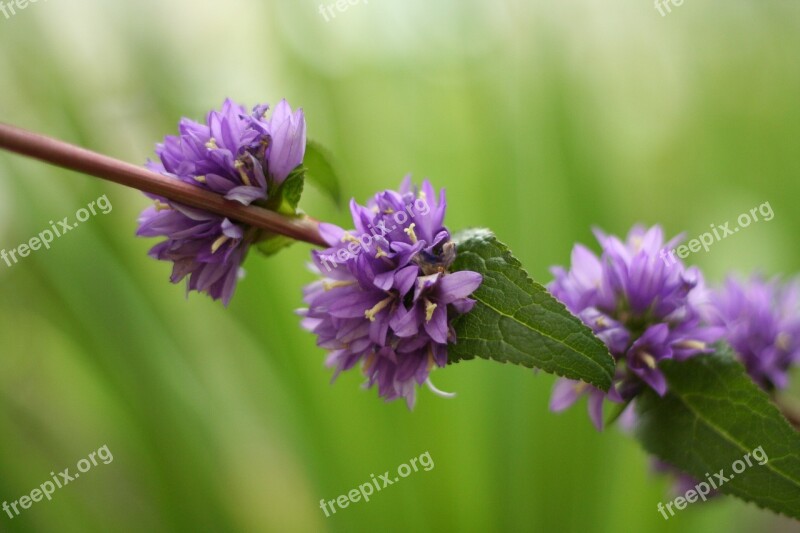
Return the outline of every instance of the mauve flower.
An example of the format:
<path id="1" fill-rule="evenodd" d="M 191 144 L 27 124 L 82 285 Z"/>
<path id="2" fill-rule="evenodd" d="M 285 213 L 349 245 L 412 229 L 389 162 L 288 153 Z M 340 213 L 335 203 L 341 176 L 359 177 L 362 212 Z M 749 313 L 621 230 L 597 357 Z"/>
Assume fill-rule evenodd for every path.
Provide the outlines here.
<path id="1" fill-rule="evenodd" d="M 782 283 L 777 279 L 766 281 L 760 276 L 754 276 L 748 281 L 742 282 L 730 277 L 721 288 L 711 291 L 708 305 L 702 306 L 709 323 L 722 328 L 723 338 L 732 348 L 752 379 L 767 392 L 788 386 L 788 373 L 793 365 L 800 363 L 800 280 Z M 698 484 L 698 480 L 669 464 L 654 458 L 652 462 L 655 471 L 666 474 L 673 478 L 673 492 L 681 495 Z M 709 497 L 718 495 L 715 489 Z"/>
<path id="2" fill-rule="evenodd" d="M 304 299 L 309 307 L 300 311 L 303 326 L 318 336 L 317 345 L 330 350 L 327 365 L 336 368 L 334 377 L 360 363 L 369 387 L 377 384 L 379 395 L 388 401 L 403 397 L 410 409 L 414 405 L 417 386 L 426 383 L 437 394 L 428 377 L 433 367 L 445 367 L 447 360 L 447 344 L 457 341 L 449 320 L 456 314 L 470 312 L 475 302 L 469 297 L 483 281 L 480 274 L 468 271 L 450 272 L 449 268 L 455 256 L 455 245 L 443 223 L 446 205 L 444 190 L 438 197 L 427 180 L 418 191 L 407 177 L 399 191 L 385 191 L 377 194 L 364 207 L 351 200 L 351 213 L 356 229 L 350 231 L 328 224 L 321 225 L 322 234 L 331 247 L 325 251 L 313 252 L 313 270 L 324 278 L 307 286 Z"/>
<path id="3" fill-rule="evenodd" d="M 742 283 L 730 277 L 720 289 L 713 291 L 709 311 L 709 321 L 724 328 L 724 336 L 746 368 L 752 379 L 767 391 L 785 388 L 788 384 L 788 373 L 792 366 L 800 363 L 800 280 L 794 280 L 784 284 L 777 279 L 767 281 L 757 275 Z"/>
<path id="4" fill-rule="evenodd" d="M 210 111 L 204 124 L 184 118 L 180 121 L 178 136 L 168 136 L 155 150 L 161 162 L 148 162 L 148 168 L 163 175 L 221 195 L 228 199 L 246 205 L 254 204 L 263 205 L 276 193 L 291 171 L 302 163 L 306 144 L 305 123 L 302 111 L 293 112 L 285 100 L 280 103 L 269 118 L 267 105 L 256 106 L 252 114 L 230 100 L 226 100 L 220 111 Z M 147 195 L 155 201 L 155 205 L 145 210 L 139 218 L 138 236 L 168 238 L 150 250 L 150 255 L 156 259 L 174 262 L 171 282 L 177 283 L 188 276 L 187 289 L 207 293 L 214 299 L 222 299 L 226 306 L 232 297 L 240 272 L 240 266 L 246 257 L 249 247 L 261 237 L 260 231 L 218 215 L 189 207 L 155 195 Z"/>
<path id="5" fill-rule="evenodd" d="M 709 323 L 722 327 L 724 340 L 729 343 L 753 380 L 766 391 L 784 388 L 788 385 L 788 373 L 793 365 L 800 363 L 800 279 L 784 283 L 777 279 L 767 281 L 755 274 L 750 280 L 742 282 L 730 277 L 723 286 L 711 292 L 709 304 L 703 307 Z M 673 492 L 681 495 L 697 484 L 698 480 L 663 461 L 652 459 L 656 471 L 670 475 L 674 478 Z M 709 497 L 717 495 L 717 491 L 712 491 Z"/>
<path id="6" fill-rule="evenodd" d="M 664 244 L 663 231 L 658 225 L 648 229 L 637 225 L 630 232 L 625 242 L 596 230 L 595 234 L 602 248 L 600 258 L 580 244 L 573 248 L 571 270 L 558 267 L 552 270 L 555 279 L 548 288 L 605 343 L 618 364 L 614 383 L 607 393 L 585 383 L 564 379 L 557 381 L 551 401 L 551 409 L 555 411 L 566 409 L 581 396 L 589 396 L 589 415 L 597 429 L 603 429 L 603 399 L 620 404 L 629 402 L 647 385 L 663 397 L 667 390 L 666 380 L 657 365 L 660 361 L 668 359 L 680 360 L 711 351 L 708 344 L 718 339 L 720 331 L 702 324 L 700 309 L 708 297 L 700 271 L 695 268 L 687 268 L 680 262 L 666 257 L 664 250 L 673 249 L 679 238 Z"/>
<path id="7" fill-rule="evenodd" d="M 300 108 L 293 113 L 291 107 L 284 99 L 276 107 L 272 114 L 269 133 L 272 138 L 272 143 L 268 155 L 268 169 L 271 179 L 278 183 L 282 183 L 297 166 L 303 161 L 306 145 L 306 128 L 303 112 Z"/>

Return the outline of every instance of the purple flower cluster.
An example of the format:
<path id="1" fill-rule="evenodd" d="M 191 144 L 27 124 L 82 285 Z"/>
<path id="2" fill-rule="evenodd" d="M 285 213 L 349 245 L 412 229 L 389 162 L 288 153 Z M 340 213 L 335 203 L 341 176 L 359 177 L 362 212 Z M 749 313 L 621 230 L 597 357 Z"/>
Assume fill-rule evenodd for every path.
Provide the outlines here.
<path id="1" fill-rule="evenodd" d="M 351 212 L 355 229 L 350 231 L 328 224 L 321 225 L 321 232 L 331 248 L 313 254 L 314 270 L 324 277 L 306 287 L 304 300 L 309 307 L 300 311 L 303 327 L 319 336 L 316 344 L 331 351 L 326 364 L 336 369 L 334 377 L 360 363 L 367 378 L 367 388 L 377 384 L 379 395 L 388 401 L 403 397 L 410 409 L 414 406 L 417 386 L 425 383 L 436 392 L 428 377 L 434 367 L 444 367 L 447 361 L 447 344 L 457 341 L 450 323 L 452 316 L 470 311 L 476 302 L 469 297 L 483 281 L 480 274 L 468 271 L 450 272 L 449 268 L 455 256 L 455 245 L 443 223 L 446 206 L 444 189 L 438 196 L 429 182 L 425 181 L 420 189 L 413 187 L 407 177 L 399 192 L 389 190 L 376 194 L 364 207 L 351 200 Z"/>
<path id="2" fill-rule="evenodd" d="M 754 276 L 745 284 L 730 277 L 723 286 L 712 293 L 709 321 L 723 328 L 725 340 L 730 344 L 754 381 L 767 391 L 785 388 L 788 384 L 788 372 L 792 366 L 800 363 L 800 281 L 796 280 L 783 284 L 778 280 L 766 281 L 760 276 Z"/>
<path id="3" fill-rule="evenodd" d="M 585 383 L 562 379 L 557 382 L 551 400 L 551 409 L 559 411 L 569 407 L 581 396 L 588 395 L 590 417 L 597 428 L 602 430 L 604 398 L 620 405 L 629 402 L 647 385 L 663 397 L 667 390 L 665 377 L 658 367 L 659 362 L 666 359 L 683 360 L 701 353 L 710 353 L 709 344 L 718 340 L 721 331 L 702 323 L 701 309 L 708 296 L 701 273 L 695 268 L 687 268 L 680 262 L 668 264 L 660 258 L 660 250 L 673 248 L 680 238 L 664 243 L 663 230 L 658 225 L 648 229 L 638 226 L 632 229 L 624 242 L 616 237 L 594 231 L 603 251 L 599 257 L 579 244 L 573 249 L 571 269 L 553 268 L 555 279 L 548 288 L 603 341 L 618 364 L 615 382 L 607 393 Z"/>
<path id="4" fill-rule="evenodd" d="M 706 289 L 700 272 L 696 267 L 686 268 L 682 263 L 662 261 L 664 252 L 675 247 L 679 238 L 664 244 L 661 227 L 633 227 L 625 242 L 596 231 L 602 250 L 600 258 L 579 244 L 573 249 L 571 269 L 553 268 L 555 279 L 550 286 L 550 291 L 603 340 L 618 363 L 616 378 L 608 394 L 585 383 L 562 379 L 556 382 L 551 401 L 551 409 L 558 411 L 570 407 L 580 396 L 587 395 L 590 417 L 599 430 L 603 424 L 603 406 L 605 398 L 620 405 L 632 401 L 645 384 L 663 396 L 667 390 L 667 384 L 657 364 L 664 359 L 682 360 L 698 354 L 712 352 L 708 345 L 722 339 L 730 344 L 754 381 L 767 391 L 787 387 L 789 369 L 800 362 L 800 279 L 783 285 L 777 280 L 765 281 L 757 275 L 744 284 L 730 278 L 723 287 L 713 291 Z M 698 481 L 665 462 L 653 459 L 654 470 L 674 476 L 676 491 L 682 493 Z M 629 409 L 623 415 L 627 428 L 635 424 L 635 414 Z"/>
<path id="5" fill-rule="evenodd" d="M 745 283 L 730 277 L 723 286 L 712 291 L 709 303 L 703 310 L 708 322 L 722 329 L 724 339 L 732 348 L 754 382 L 768 392 L 786 387 L 788 383 L 788 373 L 792 366 L 800 363 L 800 279 L 783 284 L 778 279 L 767 281 L 757 274 Z M 674 491 L 679 495 L 697 484 L 697 480 L 665 462 L 653 459 L 655 471 L 671 475 L 674 479 Z M 710 493 L 717 496 L 717 490 Z"/>
<path id="6" fill-rule="evenodd" d="M 161 162 L 148 162 L 148 168 L 165 176 L 208 190 L 245 205 L 255 204 L 264 205 L 297 166 L 302 163 L 306 145 L 306 126 L 302 110 L 293 111 L 286 101 L 281 101 L 269 116 L 267 104 L 258 106 L 251 112 L 227 99 L 220 110 L 210 112 L 204 124 L 184 118 L 180 121 L 178 136 L 168 136 L 155 150 Z M 147 237 L 163 237 L 167 239 L 150 249 L 150 255 L 156 259 L 173 262 L 171 281 L 176 284 L 188 277 L 187 289 L 207 293 L 214 299 L 222 299 L 226 305 L 230 301 L 240 274 L 240 267 L 251 244 L 259 240 L 259 231 L 231 221 L 225 217 L 189 207 L 155 195 L 149 195 L 156 203 L 140 215 L 137 235 Z"/>

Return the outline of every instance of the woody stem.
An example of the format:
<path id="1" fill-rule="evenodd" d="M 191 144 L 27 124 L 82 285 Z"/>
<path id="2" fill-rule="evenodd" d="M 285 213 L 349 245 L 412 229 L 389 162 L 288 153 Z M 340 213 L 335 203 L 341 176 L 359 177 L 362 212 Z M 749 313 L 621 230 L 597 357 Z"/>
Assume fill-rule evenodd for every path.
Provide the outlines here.
<path id="1" fill-rule="evenodd" d="M 237 202 L 230 201 L 215 193 L 151 171 L 139 166 L 122 161 L 52 138 L 0 122 L 0 148 L 71 170 L 160 196 L 185 205 L 217 214 L 250 226 L 269 231 L 311 244 L 323 247 L 328 246 L 320 235 L 318 223 L 308 218 L 290 218 L 257 206 L 245 206 Z"/>

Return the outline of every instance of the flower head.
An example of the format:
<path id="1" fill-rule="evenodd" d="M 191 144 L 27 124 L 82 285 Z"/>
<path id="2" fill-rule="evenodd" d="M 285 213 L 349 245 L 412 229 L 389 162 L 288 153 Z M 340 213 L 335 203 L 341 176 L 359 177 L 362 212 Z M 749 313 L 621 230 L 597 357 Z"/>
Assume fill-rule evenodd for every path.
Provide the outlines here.
<path id="1" fill-rule="evenodd" d="M 598 429 L 602 428 L 602 406 L 604 398 L 616 403 L 627 403 L 647 385 L 661 395 L 666 393 L 667 383 L 657 364 L 664 359 L 683 359 L 709 351 L 708 344 L 718 339 L 719 331 L 701 324 L 700 306 L 708 298 L 701 273 L 695 268 L 688 268 L 666 252 L 674 247 L 679 238 L 664 244 L 663 231 L 658 225 L 648 229 L 636 225 L 624 241 L 598 231 L 594 231 L 602 249 L 600 258 L 580 244 L 573 249 L 571 269 L 553 268 L 554 279 L 549 289 L 606 344 L 618 364 L 614 385 L 607 394 L 589 385 L 564 379 L 557 382 L 550 407 L 557 411 L 567 408 L 580 396 L 589 395 L 590 417 Z"/>
<path id="2" fill-rule="evenodd" d="M 321 232 L 331 248 L 320 252 L 313 252 L 314 270 L 324 277 L 305 288 L 305 301 L 309 307 L 301 311 L 304 327 L 318 336 L 318 345 L 331 351 L 326 363 L 339 373 L 360 363 L 369 387 L 377 384 L 379 394 L 387 400 L 405 398 L 409 408 L 413 407 L 417 386 L 426 383 L 436 392 L 429 380 L 430 371 L 447 363 L 447 344 L 457 340 L 449 319 L 454 315 L 470 311 L 475 303 L 469 296 L 483 282 L 480 274 L 468 271 L 450 272 L 449 268 L 455 256 L 455 245 L 443 223 L 446 205 L 444 190 L 437 196 L 428 180 L 417 190 L 407 177 L 399 192 L 388 190 L 377 194 L 364 206 L 351 201 L 351 212 L 355 229 L 350 231 L 328 224 L 321 225 Z"/>
<path id="3" fill-rule="evenodd" d="M 204 124 L 184 118 L 180 121 L 179 136 L 168 136 L 156 149 L 160 162 L 148 161 L 148 168 L 163 175 L 221 195 L 227 199 L 246 205 L 254 204 L 265 205 L 277 192 L 292 170 L 302 163 L 306 144 L 303 110 L 293 112 L 286 101 L 280 102 L 269 118 L 267 105 L 257 106 L 251 114 L 230 100 L 226 100 L 220 111 L 210 111 Z M 188 276 L 187 290 L 205 292 L 215 299 L 222 299 L 226 306 L 234 292 L 241 265 L 251 244 L 260 238 L 259 230 L 232 221 L 222 216 L 189 207 L 155 195 L 149 195 L 156 203 L 140 215 L 137 236 L 164 237 L 168 239 L 151 248 L 150 255 L 156 259 L 174 262 L 171 282 L 177 283 Z"/>
<path id="4" fill-rule="evenodd" d="M 800 363 L 800 289 L 800 279 L 783 284 L 778 279 L 767 281 L 756 275 L 746 282 L 740 282 L 730 277 L 723 286 L 712 293 L 709 321 L 724 328 L 724 339 L 730 344 L 754 381 L 767 391 L 784 388 L 788 385 L 788 372 L 792 366 Z"/>

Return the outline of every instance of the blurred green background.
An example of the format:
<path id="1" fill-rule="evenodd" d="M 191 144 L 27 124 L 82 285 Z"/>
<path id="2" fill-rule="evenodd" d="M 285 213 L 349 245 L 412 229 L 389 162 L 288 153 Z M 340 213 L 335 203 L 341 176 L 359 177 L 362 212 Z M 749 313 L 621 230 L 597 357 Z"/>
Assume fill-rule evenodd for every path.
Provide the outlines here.
<path id="1" fill-rule="evenodd" d="M 686 231 L 691 238 L 768 200 L 776 216 L 691 257 L 717 283 L 729 270 L 792 273 L 800 267 L 797 243 L 800 160 L 800 3 L 750 0 L 723 4 L 688 0 L 663 18 L 650 2 L 417 0 L 360 2 L 326 23 L 316 1 L 154 1 L 53 0 L 32 4 L 9 19 L 0 16 L 0 120 L 46 133 L 131 162 L 143 163 L 183 114 L 198 119 L 228 96 L 249 106 L 285 98 L 306 111 L 311 136 L 329 146 L 339 159 L 345 196 L 364 200 L 379 189 L 395 187 L 407 171 L 448 190 L 450 229 L 487 225 L 508 243 L 538 281 L 549 282 L 549 265 L 567 263 L 573 242 L 592 244 L 591 226 L 622 234 L 635 222 L 662 223 L 670 235 Z M 145 256 L 155 241 L 134 238 L 137 215 L 148 203 L 140 193 L 14 156 L 0 153 L 0 248 L 11 249 L 105 193 L 113 205 L 112 213 L 97 217 L 11 268 L 0 262 L 0 500 L 13 501 L 106 443 L 115 461 L 99 466 L 13 520 L 0 513 L 1 531 L 798 531 L 798 526 L 733 499 L 693 505 L 666 523 L 655 507 L 667 499 L 668 482 L 649 471 L 647 458 L 636 442 L 615 428 L 598 435 L 589 422 L 583 405 L 557 416 L 547 412 L 553 377 L 482 360 L 436 372 L 436 385 L 459 395 L 449 402 L 422 390 L 413 413 L 400 402 L 384 405 L 353 371 L 331 385 L 322 350 L 297 326 L 302 287 L 314 277 L 303 269 L 310 248 L 301 244 L 268 261 L 252 253 L 230 309 L 168 283 L 170 266 Z M 429 450 L 436 468 L 418 473 L 326 519 L 319 505 Z M 317 218 L 347 225 L 348 215 L 311 188 L 302 206 Z"/>

